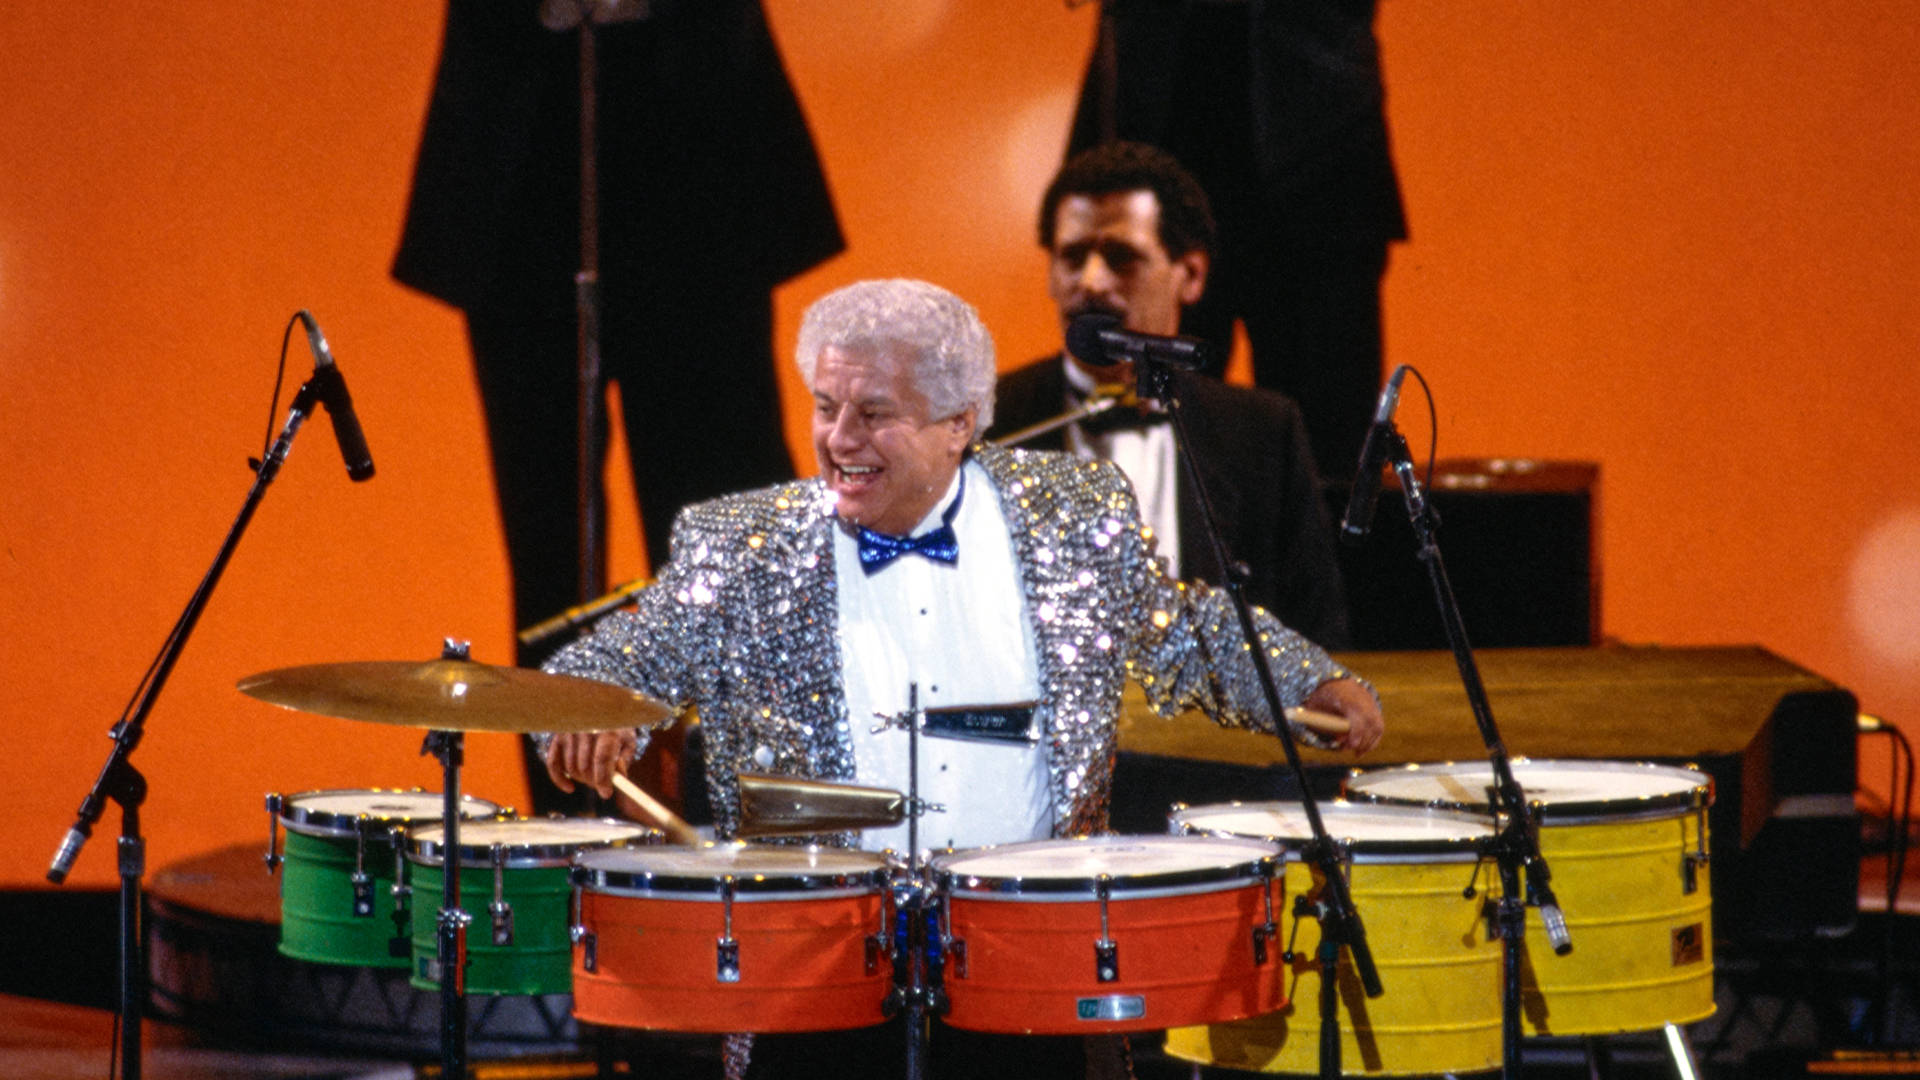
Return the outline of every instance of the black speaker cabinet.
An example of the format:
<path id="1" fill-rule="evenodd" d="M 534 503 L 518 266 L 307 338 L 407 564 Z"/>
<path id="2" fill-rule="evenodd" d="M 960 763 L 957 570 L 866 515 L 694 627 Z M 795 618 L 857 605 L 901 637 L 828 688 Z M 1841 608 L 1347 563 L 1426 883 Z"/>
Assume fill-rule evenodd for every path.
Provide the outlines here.
<path id="1" fill-rule="evenodd" d="M 1436 462 L 1427 496 L 1439 522 L 1434 537 L 1471 643 L 1475 648 L 1590 645 L 1599 641 L 1600 577 L 1597 547 L 1599 468 L 1595 463 L 1500 459 L 1461 459 Z M 1390 477 L 1384 482 L 1369 535 L 1357 545 L 1343 545 L 1341 554 L 1354 648 L 1366 650 L 1447 648 L 1434 591 L 1398 486 Z M 1346 510 L 1347 490 L 1335 490 L 1335 521 Z"/>

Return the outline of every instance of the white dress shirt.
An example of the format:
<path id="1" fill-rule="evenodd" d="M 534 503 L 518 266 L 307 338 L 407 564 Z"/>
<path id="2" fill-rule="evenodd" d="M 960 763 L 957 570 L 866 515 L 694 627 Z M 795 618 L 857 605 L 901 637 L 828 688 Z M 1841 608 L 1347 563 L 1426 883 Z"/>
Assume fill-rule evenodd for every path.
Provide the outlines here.
<path id="1" fill-rule="evenodd" d="M 1154 531 L 1156 553 L 1166 559 L 1168 576 L 1178 579 L 1181 575 L 1177 488 L 1177 448 L 1171 424 L 1155 424 L 1140 430 L 1118 430 L 1100 434 L 1088 434 L 1077 422 L 1066 427 L 1066 448 L 1078 456 L 1110 461 L 1117 465 L 1131 482 L 1137 498 L 1142 521 Z M 1097 384 L 1076 362 L 1062 358 L 1068 383 L 1083 395 L 1092 394 Z"/>
<path id="2" fill-rule="evenodd" d="M 911 685 L 917 685 L 920 707 L 1032 704 L 1040 695 L 1037 658 L 1013 545 L 992 481 L 978 465 L 968 462 L 940 501 L 911 535 L 937 528 L 954 497 L 962 499 L 953 523 L 960 555 L 953 566 L 905 553 L 869 577 L 859 560 L 857 542 L 846 530 L 835 530 L 834 551 L 844 688 L 851 724 L 858 783 L 908 792 L 910 747 L 906 730 L 893 728 L 875 734 L 876 715 L 905 712 Z M 946 809 L 919 818 L 919 842 L 923 852 L 1043 838 L 1050 834 L 1052 811 L 1045 743 L 1035 740 L 1016 744 L 921 735 L 919 747 L 919 797 Z M 907 850 L 907 825 L 864 831 L 859 844 L 868 850 Z"/>

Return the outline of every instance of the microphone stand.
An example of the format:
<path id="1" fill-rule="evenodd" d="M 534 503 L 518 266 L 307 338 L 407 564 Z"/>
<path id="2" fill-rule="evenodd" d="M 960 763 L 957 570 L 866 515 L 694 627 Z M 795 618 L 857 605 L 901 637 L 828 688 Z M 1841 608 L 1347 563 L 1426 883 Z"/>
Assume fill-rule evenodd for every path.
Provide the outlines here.
<path id="1" fill-rule="evenodd" d="M 1418 545 L 1418 557 L 1426 564 L 1443 626 L 1491 764 L 1493 783 L 1487 795 L 1498 826 L 1493 844 L 1501 886 L 1495 923 L 1503 948 L 1503 1078 L 1517 1080 L 1521 1077 L 1521 956 L 1526 926 L 1525 907 L 1538 906 L 1547 936 L 1556 955 L 1567 955 L 1573 945 L 1550 883 L 1550 871 L 1538 845 L 1538 822 L 1510 768 L 1509 757 L 1498 730 L 1467 637 L 1460 611 L 1435 537 L 1438 519 L 1420 484 L 1405 439 L 1388 418 L 1383 431 L 1394 472 L 1398 478 Z"/>
<path id="2" fill-rule="evenodd" d="M 1289 767 L 1299 788 L 1299 797 L 1312 834 L 1301 856 L 1319 868 L 1323 883 L 1320 900 L 1306 909 L 1321 922 L 1321 939 L 1316 953 L 1321 977 L 1319 1004 L 1319 1076 L 1324 1080 L 1338 1080 L 1342 1073 L 1337 977 L 1340 948 L 1347 948 L 1366 995 L 1374 998 L 1384 993 L 1360 917 L 1344 875 L 1340 850 L 1327 832 L 1277 691 L 1277 686 L 1244 593 L 1245 567 L 1230 559 L 1193 454 L 1171 365 L 1145 354 L 1133 358 L 1141 397 L 1161 400 L 1169 413 L 1180 459 L 1193 486 L 1206 534 L 1224 575 L 1223 587 L 1232 602 Z"/>
<path id="3" fill-rule="evenodd" d="M 145 851 L 138 813 L 147 793 L 147 781 L 129 759 L 144 735 L 145 722 L 261 501 L 287 456 L 297 431 L 321 401 L 317 375 L 302 385 L 291 402 L 284 426 L 256 469 L 255 480 L 214 561 L 177 620 L 148 679 L 127 712 L 109 733 L 114 745 L 52 861 L 47 879 L 61 885 L 110 800 L 121 807 L 121 829 L 118 841 L 120 990 L 118 1016 L 123 1080 L 141 1080 L 141 1024 L 146 992 L 146 973 L 141 918 Z"/>

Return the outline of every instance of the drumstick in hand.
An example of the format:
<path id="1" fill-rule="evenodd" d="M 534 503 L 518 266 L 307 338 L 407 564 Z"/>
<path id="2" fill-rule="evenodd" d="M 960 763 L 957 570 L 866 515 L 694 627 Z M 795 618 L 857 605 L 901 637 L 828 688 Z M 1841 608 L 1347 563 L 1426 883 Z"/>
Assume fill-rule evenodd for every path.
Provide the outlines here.
<path id="1" fill-rule="evenodd" d="M 1289 707 L 1284 710 L 1286 718 L 1291 722 L 1296 723 L 1320 734 L 1330 736 L 1339 736 L 1347 733 L 1351 726 L 1347 718 L 1339 715 L 1301 707 Z"/>
<path id="2" fill-rule="evenodd" d="M 614 787 L 636 804 L 646 818 L 653 824 L 659 827 L 677 844 L 696 845 L 703 843 L 703 837 L 683 819 L 651 796 L 621 773 L 615 772 L 612 778 Z"/>

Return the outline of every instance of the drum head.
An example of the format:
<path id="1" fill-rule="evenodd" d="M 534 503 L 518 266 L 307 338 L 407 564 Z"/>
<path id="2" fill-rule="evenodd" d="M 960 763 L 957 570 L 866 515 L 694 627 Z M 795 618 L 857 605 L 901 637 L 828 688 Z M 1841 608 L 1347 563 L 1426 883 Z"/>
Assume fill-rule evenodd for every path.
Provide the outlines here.
<path id="1" fill-rule="evenodd" d="M 812 846 L 733 843 L 707 843 L 696 847 L 670 847 L 583 852 L 575 862 L 587 875 L 590 890 L 625 895 L 662 895 L 686 898 L 718 897 L 727 885 L 739 900 L 788 894 L 825 895 L 838 891 L 865 892 L 879 888 L 890 879 L 886 859 L 880 854 L 858 850 Z"/>
<path id="2" fill-rule="evenodd" d="M 1698 771 L 1644 762 L 1517 759 L 1509 764 L 1528 802 L 1540 804 L 1542 820 L 1564 822 L 1654 813 L 1661 814 L 1711 804 L 1711 778 Z M 1488 762 L 1407 765 L 1399 768 L 1357 773 L 1347 778 L 1346 789 L 1350 799 L 1448 808 L 1486 810 L 1492 771 Z"/>
<path id="3" fill-rule="evenodd" d="M 1491 818 L 1483 814 L 1425 807 L 1356 803 L 1339 800 L 1319 802 L 1318 807 L 1327 833 L 1361 861 L 1372 855 L 1460 855 L 1474 858 L 1494 835 Z M 1311 838 L 1311 829 L 1302 806 L 1298 802 L 1272 801 L 1216 804 L 1176 810 L 1169 818 L 1173 827 L 1181 831 L 1263 838 L 1296 850 Z"/>
<path id="4" fill-rule="evenodd" d="M 352 836 L 362 827 L 361 822 L 378 825 L 406 825 L 443 820 L 444 798 L 441 793 L 420 790 L 339 789 L 304 792 L 282 799 L 281 822 L 289 831 L 316 836 Z M 462 820 L 495 817 L 504 811 L 500 805 L 484 799 L 462 795 Z"/>
<path id="5" fill-rule="evenodd" d="M 656 842 L 661 834 L 657 831 L 626 820 L 579 818 L 485 820 L 462 824 L 459 837 L 461 866 L 491 867 L 495 844 L 502 848 L 506 867 L 513 868 L 565 865 L 582 847 L 599 847 Z M 444 857 L 445 824 L 435 823 L 410 830 L 408 842 L 408 858 L 423 865 L 441 865 Z"/>
<path id="6" fill-rule="evenodd" d="M 1095 897 L 1104 877 L 1110 895 L 1168 894 L 1238 886 L 1248 880 L 1273 876 L 1280 858 L 1275 845 L 1261 840 L 1224 836 L 1168 836 L 1146 835 L 1049 840 L 994 846 L 937 856 L 931 861 L 938 886 L 949 893 L 1024 899 L 1086 899 Z"/>

